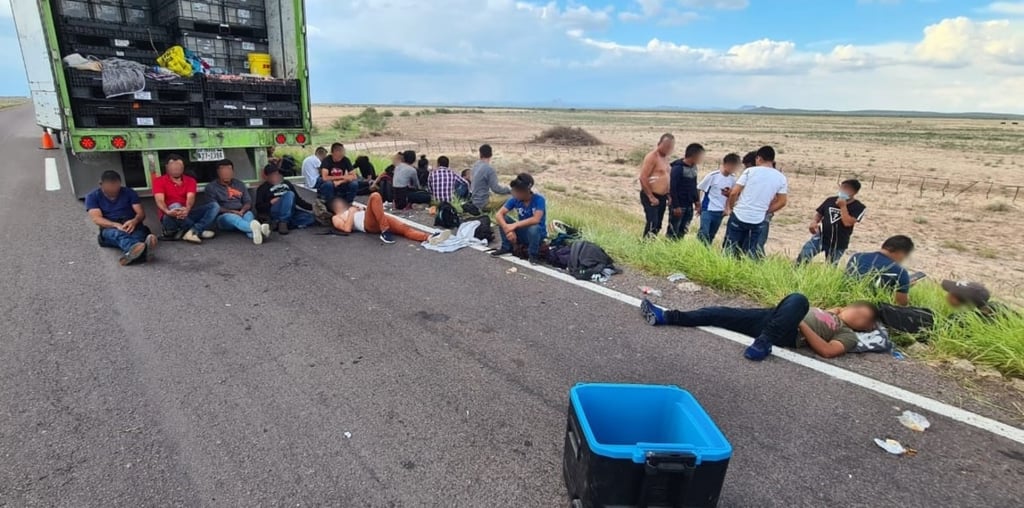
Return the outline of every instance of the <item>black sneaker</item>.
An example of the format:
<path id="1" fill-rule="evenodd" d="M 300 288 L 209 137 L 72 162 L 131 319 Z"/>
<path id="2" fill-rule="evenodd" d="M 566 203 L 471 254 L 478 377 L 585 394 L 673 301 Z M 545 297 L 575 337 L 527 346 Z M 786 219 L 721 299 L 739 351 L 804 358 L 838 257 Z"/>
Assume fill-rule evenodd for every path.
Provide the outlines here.
<path id="1" fill-rule="evenodd" d="M 541 264 L 541 260 L 537 257 L 532 256 L 528 258 L 528 262 L 532 265 L 539 265 Z"/>
<path id="2" fill-rule="evenodd" d="M 276 226 L 276 228 L 271 228 L 277 230 L 278 234 L 285 235 L 289 234 L 289 227 L 286 221 L 279 221 Z"/>
<path id="3" fill-rule="evenodd" d="M 144 242 L 146 248 L 145 253 L 145 260 L 150 263 L 155 257 L 158 241 L 155 235 L 150 234 L 146 238 Z"/>
<path id="4" fill-rule="evenodd" d="M 383 243 L 388 244 L 394 244 L 395 242 L 394 237 L 390 231 L 383 231 L 380 235 L 380 239 Z"/>
<path id="5" fill-rule="evenodd" d="M 500 257 L 505 255 L 512 254 L 512 251 L 503 248 L 492 251 L 490 254 L 493 257 Z"/>

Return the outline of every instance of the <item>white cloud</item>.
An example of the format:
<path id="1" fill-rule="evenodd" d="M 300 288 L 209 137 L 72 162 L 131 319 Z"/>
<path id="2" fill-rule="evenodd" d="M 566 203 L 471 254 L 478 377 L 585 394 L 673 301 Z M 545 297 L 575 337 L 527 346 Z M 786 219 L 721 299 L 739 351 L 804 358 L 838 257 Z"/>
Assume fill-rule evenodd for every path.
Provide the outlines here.
<path id="1" fill-rule="evenodd" d="M 749 6 L 749 0 L 677 0 L 667 3 L 663 0 L 634 0 L 636 10 L 620 12 L 618 16 L 621 21 L 628 22 L 635 22 L 647 20 L 655 20 L 657 24 L 665 26 L 673 26 L 689 24 L 701 18 L 700 14 L 695 11 L 712 9 L 719 10 L 737 10 L 744 9 Z"/>
<path id="2" fill-rule="evenodd" d="M 749 7 L 749 0 L 679 0 L 679 3 L 684 7 L 692 9 L 709 9 L 732 10 L 740 10 Z"/>
<path id="3" fill-rule="evenodd" d="M 1017 1 L 1013 2 L 1007 1 L 998 1 L 990 4 L 983 9 L 984 11 L 1001 15 L 1024 16 L 1024 2 Z"/>
<path id="4" fill-rule="evenodd" d="M 913 53 L 922 63 L 958 67 L 990 63 L 1010 65 L 1024 64 L 1024 23 L 1017 23 L 1006 20 L 984 21 L 975 21 L 965 17 L 959 17 L 945 20 L 925 28 L 923 40 L 915 46 Z"/>

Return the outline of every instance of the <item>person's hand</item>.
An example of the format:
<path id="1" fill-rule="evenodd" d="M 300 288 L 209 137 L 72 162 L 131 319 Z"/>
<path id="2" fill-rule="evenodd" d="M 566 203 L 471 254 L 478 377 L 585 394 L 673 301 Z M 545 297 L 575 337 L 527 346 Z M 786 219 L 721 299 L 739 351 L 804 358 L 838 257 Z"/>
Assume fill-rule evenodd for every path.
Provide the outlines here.
<path id="1" fill-rule="evenodd" d="M 820 224 L 818 223 L 814 223 L 809 226 L 809 232 L 813 235 L 818 235 L 820 232 Z"/>
<path id="2" fill-rule="evenodd" d="M 849 202 L 845 199 L 837 199 L 836 204 L 837 206 L 841 208 L 845 208 Z"/>
<path id="3" fill-rule="evenodd" d="M 277 204 L 280 200 L 279 196 L 274 198 L 272 198 L 270 202 L 272 205 Z"/>
<path id="4" fill-rule="evenodd" d="M 695 216 L 699 216 L 700 215 L 702 210 L 701 209 L 700 205 L 695 205 L 694 208 L 694 214 Z"/>
<path id="5" fill-rule="evenodd" d="M 120 229 L 124 232 L 129 234 L 133 233 L 137 225 L 137 221 L 134 219 L 124 222 Z"/>
<path id="6" fill-rule="evenodd" d="M 727 205 L 723 211 L 723 217 L 725 217 L 730 216 L 732 212 L 732 208 L 728 206 Z"/>
<path id="7" fill-rule="evenodd" d="M 648 194 L 647 197 L 649 202 L 651 206 L 657 206 L 659 205 L 659 201 L 657 197 L 653 194 Z"/>
<path id="8" fill-rule="evenodd" d="M 683 215 L 683 209 L 681 208 L 673 208 L 672 211 L 672 216 L 678 218 L 682 217 Z"/>
<path id="9" fill-rule="evenodd" d="M 512 231 L 507 231 L 505 235 L 509 242 L 514 243 L 516 243 L 517 239 L 517 235 L 515 234 L 514 230 L 510 230 Z"/>
<path id="10" fill-rule="evenodd" d="M 230 212 L 240 217 L 244 216 L 244 213 L 239 210 L 234 211 Z"/>
<path id="11" fill-rule="evenodd" d="M 514 232 L 516 229 L 513 224 L 507 224 L 502 227 L 503 230 L 506 234 Z"/>

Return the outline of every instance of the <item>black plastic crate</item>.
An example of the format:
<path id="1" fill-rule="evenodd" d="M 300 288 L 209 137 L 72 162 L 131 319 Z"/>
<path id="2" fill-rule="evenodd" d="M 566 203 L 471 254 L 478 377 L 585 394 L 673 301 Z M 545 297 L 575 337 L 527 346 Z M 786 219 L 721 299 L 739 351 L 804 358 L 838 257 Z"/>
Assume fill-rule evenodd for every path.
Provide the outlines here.
<path id="1" fill-rule="evenodd" d="M 123 5 L 120 0 L 91 0 L 92 20 L 99 22 L 117 24 L 124 24 L 125 22 Z"/>
<path id="2" fill-rule="evenodd" d="M 148 25 L 154 22 L 153 12 L 154 12 L 153 6 L 151 0 L 122 0 L 125 22 L 130 25 Z"/>
<path id="3" fill-rule="evenodd" d="M 197 33 L 186 33 L 180 39 L 181 45 L 204 59 L 211 68 L 217 68 L 224 69 L 224 66 L 228 65 L 230 60 L 229 46 L 226 38 L 221 36 L 209 34 Z"/>
<path id="4" fill-rule="evenodd" d="M 202 103 L 204 98 L 203 94 L 202 83 L 198 78 L 186 79 L 182 78 L 169 81 L 146 79 L 146 89 L 133 95 L 128 95 L 107 99 L 103 90 L 101 73 L 67 69 L 66 74 L 69 95 L 76 99 L 96 99 L 122 102 L 141 101 L 158 101 L 166 103 Z"/>
<path id="5" fill-rule="evenodd" d="M 208 1 L 192 0 L 167 0 L 158 2 L 157 19 L 163 23 L 186 22 L 201 26 L 218 26 L 224 23 L 223 8 L 220 1 L 212 0 Z"/>
<path id="6" fill-rule="evenodd" d="M 220 128 L 269 128 L 270 124 L 268 120 L 261 117 L 249 116 L 229 117 L 207 116 L 204 119 L 204 125 L 207 127 Z"/>
<path id="7" fill-rule="evenodd" d="M 223 7 L 225 23 L 230 26 L 239 27 L 248 27 L 254 29 L 261 29 L 265 30 L 267 28 L 266 15 L 265 11 L 262 5 L 258 8 L 233 6 L 225 6 Z"/>
<path id="8" fill-rule="evenodd" d="M 139 62 L 147 65 L 151 65 L 155 64 L 156 58 L 167 48 L 162 48 L 158 47 L 157 51 L 150 49 L 130 48 L 132 47 L 120 48 L 108 46 L 93 46 L 82 44 L 72 44 L 64 45 L 65 54 L 78 53 L 85 57 L 92 56 L 102 59 L 113 57 Z"/>
<path id="9" fill-rule="evenodd" d="M 202 104 L 167 104 L 142 101 L 131 101 L 85 100 L 74 100 L 72 107 L 74 119 L 77 127 L 92 128 L 179 127 L 202 127 Z"/>
<path id="10" fill-rule="evenodd" d="M 257 104 L 234 100 L 208 100 L 206 104 L 204 115 L 213 118 L 244 118 L 252 116 L 258 116 L 259 109 Z"/>
<path id="11" fill-rule="evenodd" d="M 266 79 L 245 79 L 221 80 L 211 77 L 206 77 L 205 90 L 207 99 L 224 100 L 239 100 L 247 102 L 291 102 L 298 103 L 301 99 L 301 92 L 298 80 Z"/>
<path id="12" fill-rule="evenodd" d="M 57 13 L 62 16 L 70 20 L 93 20 L 93 14 L 91 4 L 86 0 L 59 0 L 56 4 Z"/>
<path id="13" fill-rule="evenodd" d="M 83 21 L 75 23 L 66 23 L 59 27 L 61 44 L 67 54 L 70 48 L 86 46 L 115 48 L 120 49 L 153 50 L 160 51 L 166 49 L 169 41 L 169 35 L 163 27 L 143 26 L 113 25 L 91 21 Z"/>

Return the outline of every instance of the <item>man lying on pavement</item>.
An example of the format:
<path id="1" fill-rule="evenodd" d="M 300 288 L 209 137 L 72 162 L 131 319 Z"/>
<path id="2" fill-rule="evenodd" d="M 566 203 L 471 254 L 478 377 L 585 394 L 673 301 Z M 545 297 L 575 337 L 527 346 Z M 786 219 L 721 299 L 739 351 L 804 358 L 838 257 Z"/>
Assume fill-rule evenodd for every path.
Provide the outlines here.
<path id="1" fill-rule="evenodd" d="M 434 242 L 442 242 L 450 236 L 450 232 L 440 233 L 429 235 L 413 228 L 398 220 L 387 215 L 384 211 L 383 200 L 380 194 L 375 192 L 370 195 L 366 206 L 348 202 L 341 198 L 336 198 L 329 203 L 329 207 L 333 215 L 332 224 L 336 230 L 346 234 L 355 231 L 364 232 L 370 234 L 379 234 L 382 242 L 386 244 L 395 244 L 394 235 L 402 236 L 410 240 L 421 243 L 430 240 Z"/>

